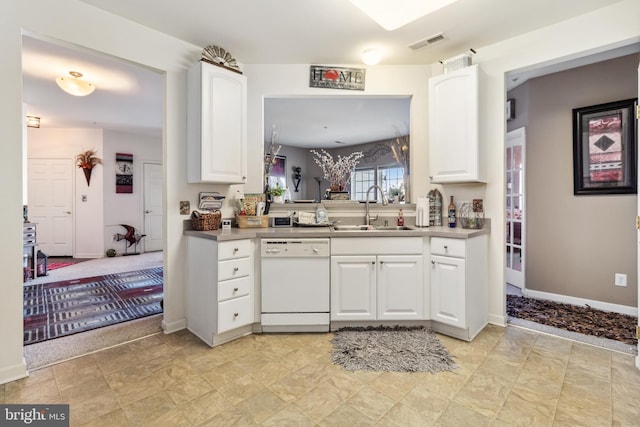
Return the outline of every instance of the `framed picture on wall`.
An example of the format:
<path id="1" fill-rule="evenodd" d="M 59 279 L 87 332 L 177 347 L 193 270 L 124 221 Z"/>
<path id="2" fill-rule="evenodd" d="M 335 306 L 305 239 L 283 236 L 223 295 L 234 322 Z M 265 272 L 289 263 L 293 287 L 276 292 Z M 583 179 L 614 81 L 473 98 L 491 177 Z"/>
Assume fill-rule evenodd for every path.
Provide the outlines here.
<path id="1" fill-rule="evenodd" d="M 574 195 L 619 194 L 637 194 L 637 164 L 636 160 L 637 144 L 636 120 L 634 115 L 637 103 L 637 98 L 573 109 L 573 155 L 574 177 Z"/>
<path id="2" fill-rule="evenodd" d="M 274 189 L 277 185 L 283 188 L 287 188 L 286 171 L 286 156 L 276 155 L 271 171 L 269 175 L 269 186 Z"/>

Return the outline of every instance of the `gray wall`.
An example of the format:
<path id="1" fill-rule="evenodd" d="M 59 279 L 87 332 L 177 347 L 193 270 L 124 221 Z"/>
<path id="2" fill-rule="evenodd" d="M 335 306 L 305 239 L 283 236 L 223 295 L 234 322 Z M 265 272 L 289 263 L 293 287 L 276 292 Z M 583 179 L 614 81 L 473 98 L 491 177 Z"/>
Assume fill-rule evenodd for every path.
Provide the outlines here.
<path id="1" fill-rule="evenodd" d="M 526 285 L 528 289 L 630 306 L 637 304 L 637 248 L 635 222 L 637 211 L 637 195 L 573 196 L 572 109 L 637 97 L 637 72 L 640 55 L 636 54 L 624 57 L 537 78 L 509 92 L 508 97 L 516 99 L 516 119 L 508 123 L 509 130 L 526 124 L 526 216 L 527 220 L 526 249 Z M 628 287 L 614 287 L 614 273 L 627 273 Z"/>

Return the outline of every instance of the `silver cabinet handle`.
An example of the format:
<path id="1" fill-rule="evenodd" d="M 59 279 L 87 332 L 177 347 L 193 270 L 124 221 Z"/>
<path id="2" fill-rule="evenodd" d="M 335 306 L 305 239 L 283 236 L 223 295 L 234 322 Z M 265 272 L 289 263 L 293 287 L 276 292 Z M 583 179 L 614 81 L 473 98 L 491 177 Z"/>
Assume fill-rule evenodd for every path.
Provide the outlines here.
<path id="1" fill-rule="evenodd" d="M 233 292 L 238 292 L 239 290 L 239 288 L 235 287 L 233 290 Z"/>
<path id="2" fill-rule="evenodd" d="M 65 213 L 70 215 L 71 213 L 71 211 L 65 211 Z"/>
<path id="3" fill-rule="evenodd" d="M 153 211 L 147 210 L 145 210 L 145 213 L 148 214 L 152 212 Z"/>
<path id="4" fill-rule="evenodd" d="M 234 267 L 233 271 L 235 272 L 239 271 L 239 268 L 238 267 Z"/>
<path id="5" fill-rule="evenodd" d="M 238 312 L 234 312 L 234 318 L 238 317 L 239 315 L 239 313 Z"/>
<path id="6" fill-rule="evenodd" d="M 433 266 L 434 265 L 436 264 L 435 261 L 432 260 L 431 262 Z"/>

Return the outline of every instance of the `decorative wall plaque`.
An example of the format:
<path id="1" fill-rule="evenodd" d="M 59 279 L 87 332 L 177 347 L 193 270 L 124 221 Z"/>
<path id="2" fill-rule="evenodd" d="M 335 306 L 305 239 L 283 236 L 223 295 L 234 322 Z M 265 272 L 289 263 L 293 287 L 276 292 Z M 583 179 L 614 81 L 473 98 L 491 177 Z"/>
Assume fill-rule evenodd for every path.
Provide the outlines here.
<path id="1" fill-rule="evenodd" d="M 310 65 L 310 87 L 338 89 L 353 90 L 360 90 L 364 91 L 365 87 L 365 69 L 347 68 L 324 66 L 320 66 Z"/>

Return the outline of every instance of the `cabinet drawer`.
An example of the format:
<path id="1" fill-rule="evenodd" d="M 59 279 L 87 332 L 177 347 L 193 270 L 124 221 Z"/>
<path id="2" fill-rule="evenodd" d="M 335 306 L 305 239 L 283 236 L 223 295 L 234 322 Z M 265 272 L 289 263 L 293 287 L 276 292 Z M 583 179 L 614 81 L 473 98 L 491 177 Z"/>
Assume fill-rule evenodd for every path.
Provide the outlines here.
<path id="1" fill-rule="evenodd" d="M 222 333 L 233 329 L 253 323 L 253 310 L 252 297 L 249 295 L 218 303 L 218 333 Z"/>
<path id="2" fill-rule="evenodd" d="M 251 256 L 251 242 L 248 238 L 243 240 L 229 241 L 218 243 L 218 249 L 219 253 L 218 256 L 218 260 L 223 260 L 247 257 Z"/>
<path id="3" fill-rule="evenodd" d="M 225 280 L 238 278 L 251 275 L 253 268 L 253 263 L 251 262 L 251 258 L 242 258 L 238 259 L 234 259 L 223 261 L 218 262 L 218 281 L 223 281 Z"/>
<path id="4" fill-rule="evenodd" d="M 251 293 L 253 283 L 252 276 L 246 276 L 241 278 L 235 279 L 227 280 L 218 284 L 218 301 L 222 301 L 247 295 Z"/>
<path id="5" fill-rule="evenodd" d="M 431 237 L 431 254 L 441 255 L 461 258 L 465 258 L 466 254 L 465 247 L 466 247 L 466 243 L 464 239 L 457 239 L 437 237 Z"/>

